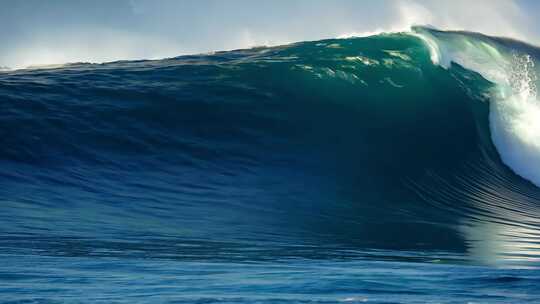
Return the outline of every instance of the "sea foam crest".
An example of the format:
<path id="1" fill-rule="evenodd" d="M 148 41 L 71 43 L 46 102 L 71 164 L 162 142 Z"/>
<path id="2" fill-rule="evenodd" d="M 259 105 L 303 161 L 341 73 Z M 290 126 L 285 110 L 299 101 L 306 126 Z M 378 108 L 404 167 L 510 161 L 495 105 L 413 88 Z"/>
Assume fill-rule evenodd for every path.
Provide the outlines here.
<path id="1" fill-rule="evenodd" d="M 535 61 L 539 60 L 519 50 L 511 49 L 488 37 L 458 32 L 440 32 L 419 28 L 413 28 L 414 34 L 423 40 L 430 51 L 432 63 L 448 68 L 455 62 L 465 68 L 475 71 L 496 85 L 492 93 L 492 102 L 490 106 L 490 127 L 492 139 L 504 163 L 519 175 L 540 187 L 540 103 L 537 90 L 538 72 Z"/>

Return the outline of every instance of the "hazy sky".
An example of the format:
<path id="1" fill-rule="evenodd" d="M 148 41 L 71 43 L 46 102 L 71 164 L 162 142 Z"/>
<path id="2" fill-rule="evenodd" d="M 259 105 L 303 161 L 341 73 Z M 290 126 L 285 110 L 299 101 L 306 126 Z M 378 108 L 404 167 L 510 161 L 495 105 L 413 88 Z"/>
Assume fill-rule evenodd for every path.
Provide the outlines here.
<path id="1" fill-rule="evenodd" d="M 176 56 L 183 54 L 242 48 L 258 45 L 272 45 L 305 40 L 313 40 L 351 35 L 362 35 L 372 32 L 406 30 L 411 24 L 428 24 L 445 29 L 463 29 L 516 38 L 534 43 L 540 43 L 540 23 L 537 19 L 540 8 L 540 0 L 424 0 L 273 0 L 269 1 L 247 0 L 19 0 L 0 0 L 0 66 L 21 67 L 37 64 L 49 64 L 81 61 L 100 62 L 124 59 L 159 58 Z"/>

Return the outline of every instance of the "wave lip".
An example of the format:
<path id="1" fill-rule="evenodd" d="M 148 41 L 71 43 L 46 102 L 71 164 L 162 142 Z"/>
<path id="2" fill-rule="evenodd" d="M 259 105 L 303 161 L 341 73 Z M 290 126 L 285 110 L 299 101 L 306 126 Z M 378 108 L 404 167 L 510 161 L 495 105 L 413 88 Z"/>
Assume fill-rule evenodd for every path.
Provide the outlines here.
<path id="1" fill-rule="evenodd" d="M 446 32 L 420 27 L 413 27 L 412 31 L 423 40 L 430 50 L 432 62 L 448 69 L 454 63 L 478 73 L 486 79 L 497 85 L 491 92 L 492 102 L 490 106 L 490 126 L 492 139 L 497 148 L 503 162 L 519 175 L 540 187 L 540 101 L 537 96 L 538 70 L 536 63 L 539 58 L 540 50 L 532 46 L 507 39 L 490 37 L 475 33 L 459 32 Z"/>

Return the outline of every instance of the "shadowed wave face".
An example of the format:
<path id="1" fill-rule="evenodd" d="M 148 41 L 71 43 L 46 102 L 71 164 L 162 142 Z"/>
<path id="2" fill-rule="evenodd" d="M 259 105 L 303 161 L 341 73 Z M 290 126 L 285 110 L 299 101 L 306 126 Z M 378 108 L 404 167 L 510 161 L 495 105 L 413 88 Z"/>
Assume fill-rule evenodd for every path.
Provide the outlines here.
<path id="1" fill-rule="evenodd" d="M 290 301 L 379 300 L 400 294 L 397 299 L 435 300 L 446 291 L 466 289 L 472 284 L 496 290 L 500 280 L 516 286 L 516 294 L 494 295 L 493 301 L 506 301 L 519 294 L 530 294 L 533 300 L 539 292 L 529 280 L 539 280 L 537 272 L 499 272 L 493 265 L 537 267 L 540 256 L 540 193 L 538 173 L 540 154 L 540 112 L 536 97 L 536 63 L 540 50 L 518 42 L 468 33 L 415 28 L 414 33 L 386 34 L 371 37 L 305 42 L 279 47 L 242 50 L 153 61 L 118 62 L 103 64 L 72 64 L 59 68 L 0 72 L 0 247 L 6 264 L 0 275 L 27 287 L 45 277 L 26 277 L 22 274 L 37 265 L 61 276 L 75 261 L 81 268 L 74 276 L 91 281 L 101 277 L 99 290 L 111 300 L 128 299 L 136 290 L 111 288 L 107 278 L 121 285 L 121 273 L 130 278 L 154 268 L 140 287 L 145 291 L 150 279 L 158 283 L 166 269 L 186 269 L 170 276 L 220 281 L 210 273 L 199 269 L 201 263 L 233 280 L 246 276 L 256 277 L 272 269 L 295 278 L 293 284 L 265 275 L 261 286 L 225 286 L 193 291 L 193 297 L 177 301 Z M 431 292 L 399 280 L 411 275 L 412 267 L 429 277 L 444 272 L 447 281 L 426 281 Z M 33 298 L 20 295 L 13 284 L 12 299 L 50 299 L 48 291 L 34 286 Z M 460 296 L 464 301 L 487 295 L 468 291 Z M 306 269 L 306 276 L 281 268 L 286 265 Z M 323 287 L 309 274 L 328 276 Z M 254 291 L 269 293 L 267 300 L 252 297 Z M 388 267 L 396 269 L 395 277 L 382 275 Z M 476 267 L 483 267 L 486 277 L 475 276 Z M 359 289 L 338 289 L 346 281 Z M 84 292 L 71 297 L 96 300 Z M 355 268 L 367 273 L 360 283 Z M 379 280 L 396 284 L 370 286 Z M 336 271 L 344 277 L 338 280 L 330 275 Z M 91 273 L 102 267 L 112 272 Z M 63 281 L 66 290 L 74 287 Z"/>

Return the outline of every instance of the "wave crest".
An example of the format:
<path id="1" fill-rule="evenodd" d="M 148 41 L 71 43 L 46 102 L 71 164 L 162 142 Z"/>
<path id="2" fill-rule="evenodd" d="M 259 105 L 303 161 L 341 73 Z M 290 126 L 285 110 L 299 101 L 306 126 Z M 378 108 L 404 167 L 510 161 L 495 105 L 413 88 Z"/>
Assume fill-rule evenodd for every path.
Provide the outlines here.
<path id="1" fill-rule="evenodd" d="M 534 54 L 538 54 L 538 49 L 528 45 L 501 38 L 494 38 L 475 33 L 457 32 L 444 32 L 416 26 L 413 30 L 424 41 L 430 49 L 432 62 L 448 69 L 454 63 L 476 72 L 497 85 L 491 92 L 492 102 L 490 106 L 490 128 L 493 141 L 497 148 L 504 163 L 510 167 L 517 174 L 540 186 L 540 102 L 537 97 L 537 69 Z"/>

